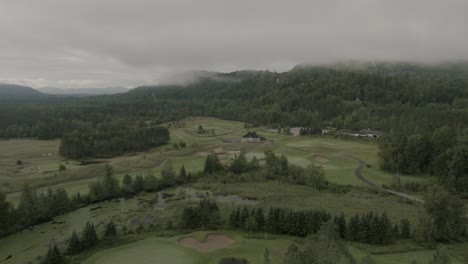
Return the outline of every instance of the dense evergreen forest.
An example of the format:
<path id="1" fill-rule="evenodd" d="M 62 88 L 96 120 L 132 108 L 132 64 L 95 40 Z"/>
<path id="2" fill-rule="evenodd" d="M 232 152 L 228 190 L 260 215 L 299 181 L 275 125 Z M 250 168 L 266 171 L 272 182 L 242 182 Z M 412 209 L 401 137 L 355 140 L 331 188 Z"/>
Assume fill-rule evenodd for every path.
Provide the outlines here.
<path id="1" fill-rule="evenodd" d="M 0 138 L 23 137 L 37 137 L 41 139 L 63 138 L 61 153 L 65 156 L 75 158 L 90 156 L 112 156 L 128 151 L 134 151 L 165 143 L 169 137 L 162 128 L 153 128 L 157 125 L 189 116 L 209 116 L 246 122 L 251 125 L 286 126 L 303 126 L 317 133 L 326 127 L 355 130 L 366 128 L 381 130 L 386 133 L 380 143 L 382 168 L 396 174 L 408 174 L 431 173 L 437 175 L 445 186 L 455 191 L 468 191 L 468 63 L 457 63 L 428 66 L 398 63 L 357 64 L 322 66 L 297 66 L 288 72 L 280 73 L 265 71 L 243 71 L 228 73 L 218 73 L 202 72 L 196 81 L 183 85 L 138 87 L 125 94 L 79 98 L 39 97 L 35 100 L 11 99 L 0 104 Z M 153 138 L 146 142 L 145 135 L 156 135 L 157 139 Z M 74 146 L 87 146 L 78 151 Z"/>

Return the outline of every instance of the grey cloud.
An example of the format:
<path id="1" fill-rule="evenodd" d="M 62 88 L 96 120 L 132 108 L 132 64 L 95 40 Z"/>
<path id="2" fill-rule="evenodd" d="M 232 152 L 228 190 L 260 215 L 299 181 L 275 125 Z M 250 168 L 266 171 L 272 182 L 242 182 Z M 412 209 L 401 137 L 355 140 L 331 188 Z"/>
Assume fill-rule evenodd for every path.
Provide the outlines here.
<path id="1" fill-rule="evenodd" d="M 468 1 L 460 0 L 391 0 L 322 0 L 318 1 L 240 0 L 235 1 L 215 0 L 173 0 L 161 1 L 139 0 L 82 0 L 78 1 L 66 0 L 18 0 L 0 2 L 0 81 L 9 81 L 28 83 L 34 86 L 53 86 L 76 87 L 87 85 L 96 86 L 129 86 L 162 82 L 173 77 L 175 72 L 185 72 L 195 70 L 229 71 L 243 69 L 265 69 L 281 71 L 286 70 L 299 63 L 326 63 L 331 61 L 351 59 L 362 60 L 396 60 L 426 62 L 468 59 Z"/>

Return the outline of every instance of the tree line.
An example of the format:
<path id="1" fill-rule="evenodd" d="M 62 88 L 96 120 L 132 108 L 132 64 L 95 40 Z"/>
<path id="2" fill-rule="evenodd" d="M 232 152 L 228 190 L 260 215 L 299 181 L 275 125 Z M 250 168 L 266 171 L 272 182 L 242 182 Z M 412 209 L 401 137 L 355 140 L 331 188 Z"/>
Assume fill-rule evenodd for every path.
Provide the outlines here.
<path id="1" fill-rule="evenodd" d="M 127 122 L 105 122 L 94 126 L 86 125 L 74 130 L 63 134 L 59 150 L 59 154 L 65 157 L 75 159 L 90 157 L 108 157 L 117 156 L 127 152 L 131 152 L 142 151 L 168 143 L 170 138 L 168 129 L 161 126 L 149 126 L 145 124 L 139 124 L 139 126 L 133 126 Z"/>
<path id="2" fill-rule="evenodd" d="M 85 226 L 80 235 L 74 231 L 68 240 L 67 243 L 66 249 L 61 251 L 56 245 L 50 246 L 47 253 L 42 260 L 40 264 L 64 264 L 69 263 L 72 257 L 81 253 L 87 250 L 93 249 L 101 243 L 111 243 L 117 238 L 118 234 L 117 226 L 112 220 L 105 224 L 105 229 L 103 234 L 100 239 L 98 235 L 95 226 L 92 222 L 87 222 Z"/>
<path id="3" fill-rule="evenodd" d="M 436 176 L 440 183 L 452 191 L 468 192 L 468 130 L 456 130 L 447 126 L 436 128 L 433 132 L 427 131 L 418 133 L 404 132 L 404 130 L 393 130 L 389 133 L 380 139 L 379 144 L 381 163 L 381 168 L 396 174 L 416 174 L 429 173 Z"/>

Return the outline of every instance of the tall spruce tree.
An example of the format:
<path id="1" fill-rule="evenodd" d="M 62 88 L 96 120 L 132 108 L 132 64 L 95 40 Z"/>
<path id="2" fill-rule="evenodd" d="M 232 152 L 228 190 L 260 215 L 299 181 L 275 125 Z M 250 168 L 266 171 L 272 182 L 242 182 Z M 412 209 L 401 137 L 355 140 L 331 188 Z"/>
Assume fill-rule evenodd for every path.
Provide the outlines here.
<path id="1" fill-rule="evenodd" d="M 117 229 L 115 223 L 112 221 L 110 221 L 110 222 L 106 224 L 104 235 L 105 238 L 114 238 L 117 234 Z"/>
<path id="2" fill-rule="evenodd" d="M 86 250 L 91 248 L 95 246 L 98 242 L 98 239 L 96 231 L 93 223 L 87 222 L 84 229 L 82 233 L 81 241 L 82 249 Z"/>
<path id="3" fill-rule="evenodd" d="M 105 171 L 105 175 L 102 181 L 103 191 L 103 195 L 104 199 L 111 199 L 116 197 L 119 195 L 120 189 L 119 183 L 117 179 L 115 177 L 113 173 L 113 169 L 110 165 L 106 164 Z"/>
<path id="4" fill-rule="evenodd" d="M 130 175 L 126 174 L 123 178 L 122 180 L 121 191 L 122 189 L 122 194 L 128 197 L 134 194 L 133 185 L 133 179 Z"/>
<path id="5" fill-rule="evenodd" d="M 47 254 L 45 257 L 45 259 L 40 263 L 45 264 L 64 264 L 65 262 L 65 261 L 58 248 L 56 247 L 58 246 L 52 246 L 54 247 L 49 247 Z"/>
<path id="6" fill-rule="evenodd" d="M 67 253 L 67 254 L 71 255 L 75 255 L 81 253 L 82 249 L 81 242 L 76 232 L 73 232 L 71 237 L 68 242 Z"/>

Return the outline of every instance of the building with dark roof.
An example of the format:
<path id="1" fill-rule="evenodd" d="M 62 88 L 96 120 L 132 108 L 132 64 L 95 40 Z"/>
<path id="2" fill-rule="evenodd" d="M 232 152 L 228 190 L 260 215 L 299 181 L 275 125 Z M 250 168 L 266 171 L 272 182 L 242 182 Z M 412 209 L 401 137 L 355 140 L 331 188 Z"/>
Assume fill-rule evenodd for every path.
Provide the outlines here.
<path id="1" fill-rule="evenodd" d="M 242 138 L 242 142 L 260 142 L 265 140 L 265 138 L 261 136 L 254 131 L 248 131 Z"/>

